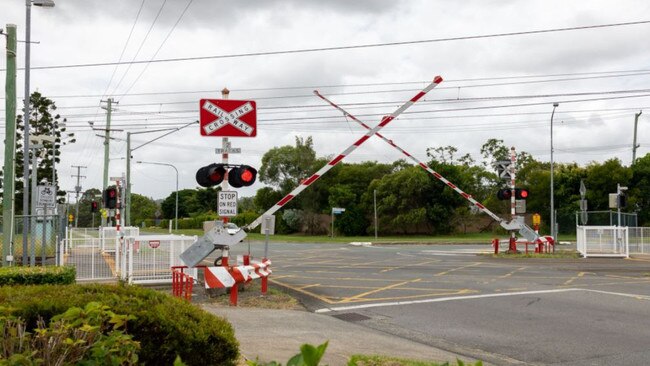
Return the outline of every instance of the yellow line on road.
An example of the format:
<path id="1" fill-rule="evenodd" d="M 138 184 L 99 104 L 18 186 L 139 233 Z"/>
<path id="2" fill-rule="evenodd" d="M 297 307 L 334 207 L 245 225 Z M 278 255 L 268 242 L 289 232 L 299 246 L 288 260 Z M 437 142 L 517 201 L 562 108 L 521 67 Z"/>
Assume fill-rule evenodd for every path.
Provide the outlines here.
<path id="1" fill-rule="evenodd" d="M 269 281 L 276 284 L 286 287 L 293 290 L 318 299 L 328 304 L 333 304 L 334 302 L 328 298 L 309 291 L 307 291 L 303 289 L 294 287 L 289 284 L 278 281 L 277 278 L 270 278 L 269 276 Z"/>
<path id="2" fill-rule="evenodd" d="M 345 298 L 340 301 L 340 303 L 352 302 L 352 301 L 365 297 L 365 296 L 384 291 L 410 283 L 417 282 L 421 280 L 420 278 L 412 280 L 398 283 L 397 283 L 369 291 L 350 297 Z"/>
<path id="3" fill-rule="evenodd" d="M 477 290 L 466 289 L 462 289 L 462 290 L 450 292 L 430 293 L 415 295 L 393 297 L 375 298 L 361 298 L 349 301 L 345 301 L 348 299 L 344 299 L 336 303 L 358 303 L 365 302 L 388 301 L 401 301 L 410 299 L 414 299 L 426 297 L 448 296 L 455 295 L 464 295 L 481 292 Z"/>
<path id="4" fill-rule="evenodd" d="M 398 269 L 404 268 L 415 267 L 424 265 L 441 261 L 436 259 L 434 260 L 428 260 L 423 262 L 406 265 L 400 266 L 389 267 L 384 269 L 379 272 L 383 273 Z"/>
<path id="5" fill-rule="evenodd" d="M 480 262 L 476 262 L 469 265 L 463 266 L 448 270 L 449 271 L 440 272 L 434 275 L 435 276 L 442 276 L 450 273 L 453 272 L 467 268 L 477 266 L 483 264 Z"/>
<path id="6" fill-rule="evenodd" d="M 579 272 L 578 275 L 571 278 L 564 283 L 563 286 L 567 286 L 569 285 L 576 280 L 582 277 L 587 273 L 585 272 Z"/>

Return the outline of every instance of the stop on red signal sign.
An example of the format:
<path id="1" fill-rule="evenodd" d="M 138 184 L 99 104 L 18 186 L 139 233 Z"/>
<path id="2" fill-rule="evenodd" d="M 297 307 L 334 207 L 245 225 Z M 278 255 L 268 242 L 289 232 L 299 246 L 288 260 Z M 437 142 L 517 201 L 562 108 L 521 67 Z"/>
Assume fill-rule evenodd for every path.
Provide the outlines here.
<path id="1" fill-rule="evenodd" d="M 256 127 L 256 101 L 240 100 L 208 99 L 200 99 L 200 132 L 202 136 L 229 137 L 255 137 L 257 132 Z"/>

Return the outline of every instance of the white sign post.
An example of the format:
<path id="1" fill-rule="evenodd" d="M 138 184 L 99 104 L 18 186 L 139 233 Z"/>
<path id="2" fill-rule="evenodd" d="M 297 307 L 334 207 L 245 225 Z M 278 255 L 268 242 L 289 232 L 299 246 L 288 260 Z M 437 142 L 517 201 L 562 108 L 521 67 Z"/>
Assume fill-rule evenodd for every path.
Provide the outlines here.
<path id="1" fill-rule="evenodd" d="M 232 217 L 237 215 L 237 200 L 238 196 L 236 191 L 219 191 L 218 194 L 218 215 L 221 217 Z"/>

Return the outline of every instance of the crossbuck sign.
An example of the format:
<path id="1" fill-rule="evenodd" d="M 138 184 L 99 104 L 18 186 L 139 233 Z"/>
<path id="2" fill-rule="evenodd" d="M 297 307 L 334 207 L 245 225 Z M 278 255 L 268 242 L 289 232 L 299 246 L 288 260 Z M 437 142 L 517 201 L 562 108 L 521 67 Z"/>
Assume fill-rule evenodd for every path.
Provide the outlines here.
<path id="1" fill-rule="evenodd" d="M 227 137 L 255 137 L 257 132 L 256 127 L 256 101 L 236 100 L 200 99 L 200 133 L 204 136 Z"/>

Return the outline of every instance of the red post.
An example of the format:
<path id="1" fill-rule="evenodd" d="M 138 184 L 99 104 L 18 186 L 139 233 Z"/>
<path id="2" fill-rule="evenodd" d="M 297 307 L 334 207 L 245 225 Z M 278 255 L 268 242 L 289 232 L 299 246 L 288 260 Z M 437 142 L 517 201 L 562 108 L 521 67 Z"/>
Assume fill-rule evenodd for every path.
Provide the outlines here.
<path id="1" fill-rule="evenodd" d="M 515 253 L 517 252 L 516 243 L 516 236 L 515 238 L 514 235 L 509 238 L 509 247 L 508 252 L 511 253 Z"/>
<path id="2" fill-rule="evenodd" d="M 243 257 L 243 265 L 250 265 L 250 254 L 244 254 Z"/>
<path id="3" fill-rule="evenodd" d="M 237 306 L 238 292 L 238 284 L 236 283 L 231 287 L 230 292 L 230 305 L 233 306 Z"/>
<path id="4" fill-rule="evenodd" d="M 493 238 L 492 244 L 494 248 L 494 254 L 498 254 L 499 252 L 499 240 L 500 239 L 496 238 L 494 240 Z"/>
<path id="5" fill-rule="evenodd" d="M 527 256 L 528 254 L 528 246 L 529 242 L 527 240 L 525 246 L 525 252 Z"/>
<path id="6" fill-rule="evenodd" d="M 261 290 L 262 296 L 266 296 L 268 287 L 268 277 L 262 277 L 261 280 Z"/>

